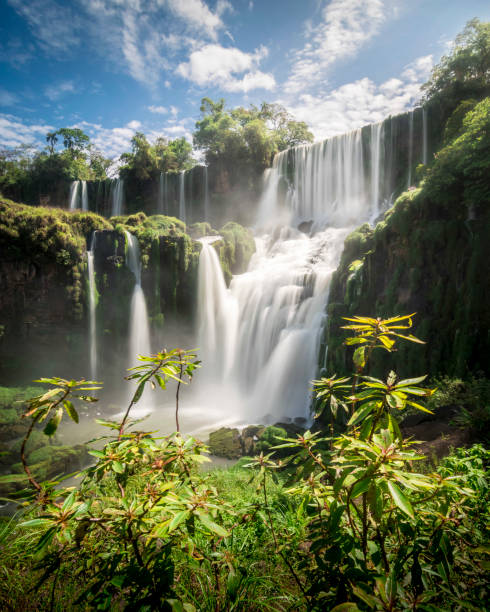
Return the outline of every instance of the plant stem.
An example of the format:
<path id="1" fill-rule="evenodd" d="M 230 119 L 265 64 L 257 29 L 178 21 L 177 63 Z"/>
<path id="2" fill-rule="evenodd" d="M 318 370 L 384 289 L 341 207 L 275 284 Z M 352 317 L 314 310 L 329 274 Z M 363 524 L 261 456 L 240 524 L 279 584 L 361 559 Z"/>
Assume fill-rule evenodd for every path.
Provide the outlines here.
<path id="1" fill-rule="evenodd" d="M 21 459 L 23 466 L 23 468 L 27 476 L 30 483 L 37 491 L 41 491 L 41 486 L 34 478 L 28 466 L 25 454 L 25 450 L 26 444 L 33 430 L 33 429 L 39 418 L 40 417 L 36 416 L 32 420 L 29 428 L 23 440 L 21 447 Z"/>
<path id="2" fill-rule="evenodd" d="M 180 364 L 179 381 L 178 381 L 176 393 L 176 409 L 175 413 L 176 425 L 176 431 L 180 433 L 180 428 L 178 416 L 179 406 L 179 397 L 183 368 L 183 364 L 181 359 Z M 179 354 L 180 360 L 181 358 L 181 354 Z"/>

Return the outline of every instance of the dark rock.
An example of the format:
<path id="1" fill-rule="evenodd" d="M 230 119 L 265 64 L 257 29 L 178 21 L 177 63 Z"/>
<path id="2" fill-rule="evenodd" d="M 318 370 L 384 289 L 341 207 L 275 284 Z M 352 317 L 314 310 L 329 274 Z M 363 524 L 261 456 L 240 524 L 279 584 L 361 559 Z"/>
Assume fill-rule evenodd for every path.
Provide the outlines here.
<path id="1" fill-rule="evenodd" d="M 311 220 L 309 221 L 305 221 L 299 224 L 297 228 L 301 232 L 306 234 L 310 234 L 312 226 L 314 222 L 315 221 Z"/>

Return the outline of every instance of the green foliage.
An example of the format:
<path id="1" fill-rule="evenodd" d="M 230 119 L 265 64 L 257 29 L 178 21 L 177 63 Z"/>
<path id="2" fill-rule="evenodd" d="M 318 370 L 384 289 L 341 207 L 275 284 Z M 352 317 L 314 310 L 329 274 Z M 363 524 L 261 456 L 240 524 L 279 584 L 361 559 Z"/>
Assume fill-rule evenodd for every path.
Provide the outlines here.
<path id="1" fill-rule="evenodd" d="M 0 530 L 3 571 L 9 582 L 8 593 L 0 583 L 0 603 L 23 602 L 27 584 L 32 586 L 31 605 L 41 609 L 97 609 L 214 611 L 219 610 L 400 610 L 477 609 L 487 598 L 485 575 L 486 566 L 489 483 L 485 472 L 490 456 L 481 446 L 457 452 L 442 462 L 436 475 L 416 472 L 415 464 L 423 458 L 414 451 L 414 441 L 403 440 L 395 418 L 408 404 L 420 409 L 433 392 L 418 386 L 425 376 L 402 381 L 392 372 L 386 382 L 364 375 L 373 352 L 393 353 L 400 336 L 416 342 L 407 332 L 412 320 L 409 315 L 385 320 L 358 317 L 346 326 L 355 333 L 349 344 L 365 349 L 364 359 L 356 358 L 354 378 L 323 378 L 313 383 L 320 407 L 334 418 L 346 414 L 343 433 L 327 437 L 309 431 L 291 440 L 281 428 L 265 428 L 261 440 L 297 452 L 282 462 L 274 462 L 269 454 L 246 460 L 255 473 L 252 477 L 240 466 L 224 471 L 205 472 L 198 468 L 206 461 L 206 448 L 199 440 L 176 433 L 160 437 L 133 428 L 140 422 L 129 417 L 147 384 L 165 389 L 169 380 L 178 380 L 176 417 L 180 385 L 189 380 L 198 365 L 194 354 L 177 349 L 142 358 L 128 377 L 138 385 L 122 422 L 98 421 L 110 431 L 91 452 L 96 463 L 85 471 L 80 488 L 53 489 L 53 483 L 42 483 L 33 496 L 38 499 L 13 532 L 12 522 Z M 82 394 L 85 381 L 51 380 L 52 389 L 31 402 L 31 419 L 48 411 L 55 416 L 63 400 L 62 390 Z M 41 449 L 30 454 L 32 458 L 46 461 L 51 451 Z M 18 573 L 19 560 L 31 571 Z"/>
<path id="2" fill-rule="evenodd" d="M 287 437 L 287 432 L 283 428 L 274 426 L 267 426 L 260 435 L 260 439 L 255 443 L 255 449 L 259 452 L 266 452 L 272 447 L 281 443 L 281 441 Z"/>
<path id="3" fill-rule="evenodd" d="M 151 179 L 155 181 L 161 172 L 172 172 L 176 173 L 190 169 L 196 164 L 192 156 L 192 146 L 184 137 L 169 141 L 161 137 L 157 139 L 154 145 L 150 144 L 143 133 L 137 132 L 131 140 L 132 152 L 121 154 L 120 159 L 123 163 L 119 171 L 120 177 L 137 186 L 142 183 Z"/>
<path id="4" fill-rule="evenodd" d="M 208 98 L 203 98 L 201 104 L 201 119 L 196 122 L 196 129 L 193 136 L 195 146 L 205 152 L 207 164 L 221 163 L 228 167 L 238 163 L 243 167 L 247 165 L 261 171 L 269 165 L 274 154 L 291 146 L 313 141 L 313 136 L 304 122 L 296 122 L 281 105 L 263 103 L 260 108 L 253 105 L 248 109 L 241 107 L 225 111 L 225 101 L 221 98 L 217 103 Z"/>
<path id="5" fill-rule="evenodd" d="M 410 609 L 433 610 L 442 605 L 445 610 L 463 604 L 470 608 L 478 606 L 484 585 L 483 549 L 474 554 L 468 546 L 475 546 L 485 541 L 482 522 L 478 528 L 472 521 L 474 479 L 454 477 L 455 464 L 448 463 L 437 475 L 414 472 L 413 462 L 422 459 L 412 448 L 414 442 L 403 439 L 395 415 L 409 405 L 421 410 L 428 410 L 419 400 L 432 396 L 433 391 L 418 386 L 425 376 L 400 381 L 392 371 L 385 382 L 362 374 L 374 350 L 394 351 L 397 338 L 418 342 L 404 331 L 412 325 L 411 315 L 383 320 L 356 316 L 346 328 L 356 333 L 346 343 L 359 347 L 354 354 L 355 373 L 350 384 L 347 378 L 324 378 L 313 382 L 321 410 L 330 412 L 332 423 L 337 419 L 340 407 L 348 419 L 347 431 L 338 437 L 322 438 L 320 433 L 307 433 L 278 447 L 300 448 L 293 462 L 297 467 L 296 474 L 291 480 L 290 494 L 300 499 L 301 504 L 310 508 L 308 540 L 312 543 L 300 566 L 309 578 L 304 594 L 308 609 L 372 609 L 381 610 Z M 476 470 L 478 485 L 486 490 L 487 484 L 482 482 L 482 463 L 469 458 L 467 468 Z"/>
<path id="6" fill-rule="evenodd" d="M 490 23 L 481 22 L 476 18 L 467 23 L 466 27 L 456 38 L 450 54 L 442 57 L 439 63 L 433 68 L 431 78 L 423 87 L 425 94 L 425 99 L 431 101 L 442 101 L 447 105 L 453 105 L 454 101 L 464 97 L 468 98 L 476 96 L 481 97 L 488 94 L 490 86 L 489 78 L 490 72 Z"/>

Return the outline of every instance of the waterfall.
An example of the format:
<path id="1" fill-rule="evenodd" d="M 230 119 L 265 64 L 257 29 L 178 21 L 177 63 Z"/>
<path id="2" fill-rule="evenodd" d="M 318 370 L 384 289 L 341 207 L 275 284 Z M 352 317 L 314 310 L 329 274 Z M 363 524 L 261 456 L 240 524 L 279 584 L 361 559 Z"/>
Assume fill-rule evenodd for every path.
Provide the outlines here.
<path id="1" fill-rule="evenodd" d="M 374 221 L 379 215 L 380 198 L 382 170 L 382 162 L 383 158 L 382 151 L 382 144 L 384 141 L 384 122 L 371 125 L 371 128 L 371 206 L 371 217 Z"/>
<path id="2" fill-rule="evenodd" d="M 128 360 L 128 368 L 137 365 L 137 356 L 142 355 L 146 356 L 151 354 L 151 348 L 149 322 L 147 311 L 145 296 L 141 285 L 141 262 L 139 246 L 137 238 L 129 232 L 125 231 L 127 246 L 127 257 L 126 264 L 133 274 L 135 279 L 135 283 L 131 300 L 129 327 Z M 144 394 L 139 403 L 143 410 L 153 408 L 152 394 L 147 390 Z M 131 397 L 134 392 L 134 387 L 131 392 Z"/>
<path id="3" fill-rule="evenodd" d="M 91 380 L 96 380 L 97 374 L 97 348 L 96 325 L 96 301 L 97 303 L 96 292 L 95 274 L 94 263 L 94 258 L 96 242 L 96 231 L 93 231 L 90 248 L 87 254 L 88 281 L 89 295 L 89 339 L 90 361 L 90 374 Z"/>
<path id="4" fill-rule="evenodd" d="M 208 167 L 204 166 L 204 222 L 210 222 L 209 199 L 209 195 L 208 172 Z"/>
<path id="5" fill-rule="evenodd" d="M 82 210 L 87 211 L 88 211 L 88 200 L 87 185 L 86 181 L 81 181 L 81 188 L 82 186 L 81 192 Z"/>
<path id="6" fill-rule="evenodd" d="M 296 147 L 276 155 L 271 169 L 265 171 L 263 194 L 259 207 L 257 222 L 256 252 L 251 259 L 247 272 L 233 277 L 230 287 L 226 289 L 217 256 L 208 239 L 204 239 L 199 262 L 198 344 L 201 349 L 203 366 L 197 377 L 197 386 L 209 410 L 217 406 L 225 419 L 233 403 L 233 418 L 238 422 L 276 422 L 300 417 L 309 421 L 310 387 L 318 368 L 319 343 L 323 326 L 331 277 L 338 265 L 345 237 L 357 226 L 376 217 L 386 209 L 391 197 L 392 137 L 385 139 L 385 124 L 374 124 L 365 128 L 315 144 Z"/>
<path id="7" fill-rule="evenodd" d="M 80 181 L 73 181 L 70 186 L 69 203 L 69 209 L 72 210 L 79 208 L 79 191 Z"/>
<path id="8" fill-rule="evenodd" d="M 408 173 L 407 188 L 411 187 L 412 181 L 412 174 L 413 152 L 413 134 L 414 128 L 413 130 L 414 115 L 413 111 L 409 113 L 409 131 L 408 154 Z"/>
<path id="9" fill-rule="evenodd" d="M 422 107 L 422 121 L 423 139 L 422 138 L 423 145 L 423 149 L 422 162 L 425 166 L 428 162 L 428 113 L 426 107 Z"/>
<path id="10" fill-rule="evenodd" d="M 165 196 L 166 176 L 162 171 L 159 178 L 159 185 L 158 198 L 157 213 L 159 214 L 165 214 L 164 211 Z"/>
<path id="11" fill-rule="evenodd" d="M 186 222 L 186 212 L 185 189 L 185 171 L 180 172 L 179 189 L 179 217 L 182 221 Z"/>
<path id="12" fill-rule="evenodd" d="M 233 344 L 235 340 L 238 310 L 238 305 L 235 297 L 228 292 L 217 253 L 211 244 L 222 237 L 219 236 L 200 238 L 202 247 L 199 260 L 198 277 L 198 343 L 201 348 L 201 358 L 205 362 L 211 379 L 219 382 L 228 374 L 233 358 Z"/>
<path id="13" fill-rule="evenodd" d="M 115 180 L 115 185 L 112 191 L 112 205 L 111 216 L 119 216 L 123 214 L 124 185 L 124 180 L 119 178 Z"/>

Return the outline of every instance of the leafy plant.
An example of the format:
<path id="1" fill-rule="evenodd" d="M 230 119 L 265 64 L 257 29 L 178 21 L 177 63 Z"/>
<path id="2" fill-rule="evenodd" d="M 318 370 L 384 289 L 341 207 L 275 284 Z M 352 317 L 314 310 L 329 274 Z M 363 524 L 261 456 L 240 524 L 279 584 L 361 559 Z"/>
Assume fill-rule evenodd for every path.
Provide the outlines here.
<path id="1" fill-rule="evenodd" d="M 428 412 L 423 403 L 434 391 L 419 386 L 426 376 L 401 380 L 391 371 L 385 381 L 363 375 L 374 350 L 393 351 L 399 338 L 413 342 L 421 342 L 409 333 L 413 315 L 382 320 L 364 317 L 349 318 L 345 328 L 356 333 L 345 344 L 357 347 L 353 356 L 355 372 L 352 378 L 323 378 L 313 382 L 321 412 L 329 412 L 331 437 L 309 432 L 295 439 L 287 439 L 279 446 L 299 449 L 291 464 L 296 466 L 289 491 L 309 513 L 308 553 L 304 554 L 299 567 L 310 580 L 303 586 L 307 609 L 357 610 L 362 609 L 389 610 L 402 609 L 435 610 L 433 603 L 444 601 L 444 606 L 473 605 L 455 579 L 455 574 L 463 569 L 455 560 L 456 553 L 463 559 L 468 526 L 463 517 L 471 504 L 472 492 L 466 481 L 441 474 L 422 474 L 414 471 L 414 463 L 422 458 L 414 449 L 415 442 L 403 439 L 395 416 L 407 406 Z M 347 422 L 345 432 L 334 437 L 334 423 L 340 413 Z"/>

